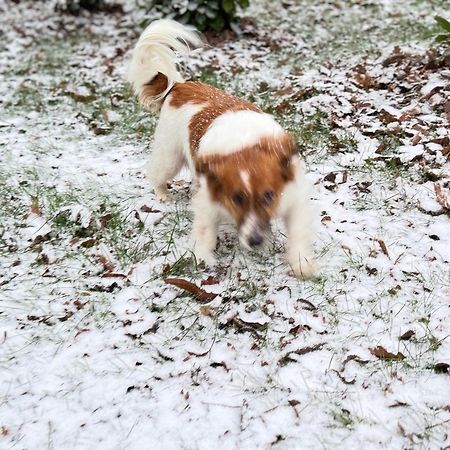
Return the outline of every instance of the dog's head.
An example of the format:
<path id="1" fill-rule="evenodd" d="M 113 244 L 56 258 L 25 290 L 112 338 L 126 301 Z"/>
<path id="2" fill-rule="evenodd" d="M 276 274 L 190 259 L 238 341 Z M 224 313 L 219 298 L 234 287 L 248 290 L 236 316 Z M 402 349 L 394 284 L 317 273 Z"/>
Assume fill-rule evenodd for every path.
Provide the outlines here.
<path id="1" fill-rule="evenodd" d="M 226 209 L 236 222 L 239 230 L 239 239 L 246 248 L 256 248 L 261 246 L 269 233 L 271 220 L 275 216 L 285 185 L 294 178 L 294 172 L 293 157 L 295 153 L 295 146 L 291 137 L 285 133 L 277 137 L 263 138 L 258 144 L 227 155 L 211 155 L 197 160 L 196 169 L 198 174 L 205 177 L 210 194 L 212 199 Z"/>

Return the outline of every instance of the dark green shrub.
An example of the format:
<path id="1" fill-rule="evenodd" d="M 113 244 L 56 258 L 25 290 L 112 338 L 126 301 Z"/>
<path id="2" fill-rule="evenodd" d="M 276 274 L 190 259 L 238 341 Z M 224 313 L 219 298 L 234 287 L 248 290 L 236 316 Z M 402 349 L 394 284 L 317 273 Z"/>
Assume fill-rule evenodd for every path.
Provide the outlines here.
<path id="1" fill-rule="evenodd" d="M 118 11 L 122 11 L 122 7 L 118 4 L 116 4 L 109 0 L 58 0 L 56 6 L 56 10 L 62 12 L 78 15 L 82 10 L 92 11 L 90 12 L 101 11 L 111 12 Z"/>
<path id="2" fill-rule="evenodd" d="M 444 18 L 436 15 L 435 20 L 437 23 L 441 28 L 442 29 L 440 34 L 436 36 L 435 41 L 439 43 L 444 43 L 450 46 L 450 22 Z"/>
<path id="3" fill-rule="evenodd" d="M 212 30 L 218 32 L 228 28 L 238 31 L 239 29 L 236 24 L 236 16 L 238 8 L 246 8 L 249 4 L 249 0 L 150 0 L 145 4 L 148 4 L 148 10 L 155 10 L 165 18 L 172 18 L 180 22 L 193 25 L 201 31 Z"/>

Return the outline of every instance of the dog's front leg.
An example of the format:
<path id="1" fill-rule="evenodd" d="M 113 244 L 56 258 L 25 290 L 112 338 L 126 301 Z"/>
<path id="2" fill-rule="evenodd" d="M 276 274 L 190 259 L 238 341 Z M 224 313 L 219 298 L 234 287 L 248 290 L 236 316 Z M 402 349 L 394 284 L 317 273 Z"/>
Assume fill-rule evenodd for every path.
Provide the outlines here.
<path id="1" fill-rule="evenodd" d="M 291 211 L 285 218 L 285 222 L 288 236 L 287 247 L 287 259 L 295 275 L 302 278 L 310 278 L 314 276 L 315 272 L 315 267 L 312 246 L 313 237 L 311 227 L 311 219 L 309 216 L 309 211 L 301 210 L 299 207 L 299 210 Z"/>
<path id="2" fill-rule="evenodd" d="M 216 263 L 213 253 L 216 245 L 219 215 L 216 207 L 210 197 L 206 183 L 201 183 L 199 188 L 192 200 L 192 206 L 194 218 L 192 235 L 194 254 L 198 262 L 203 262 L 210 267 Z"/>
<path id="3" fill-rule="evenodd" d="M 315 274 L 316 270 L 312 245 L 313 245 L 314 235 L 313 224 L 314 220 L 309 198 L 309 191 L 306 184 L 295 181 L 283 192 L 282 209 L 282 214 L 287 230 L 287 259 L 293 271 L 295 276 L 302 278 L 312 278 Z"/>

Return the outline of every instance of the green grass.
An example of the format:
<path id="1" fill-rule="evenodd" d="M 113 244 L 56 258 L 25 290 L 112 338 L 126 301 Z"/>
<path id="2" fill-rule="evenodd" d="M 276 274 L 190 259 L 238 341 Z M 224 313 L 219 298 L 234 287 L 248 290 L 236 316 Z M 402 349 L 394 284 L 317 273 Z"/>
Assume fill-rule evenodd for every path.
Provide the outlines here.
<path id="1" fill-rule="evenodd" d="M 295 3 L 295 12 L 291 13 L 291 20 L 283 21 L 285 31 L 293 36 L 300 35 L 306 44 L 304 51 L 294 53 L 284 47 L 271 51 L 273 59 L 288 60 L 293 73 L 322 65 L 344 65 L 354 58 L 378 57 L 384 48 L 380 47 L 380 42 L 397 45 L 419 42 L 430 44 L 433 38 L 439 31 L 439 27 L 431 20 L 433 16 L 445 10 L 445 2 L 433 1 L 424 2 L 417 0 L 411 5 L 392 4 L 391 9 L 386 9 L 379 3 L 358 3 L 354 2 L 339 4 L 328 2 L 320 4 L 320 11 L 317 11 L 319 4 L 314 5 L 306 0 L 300 0 Z M 275 4 L 269 5 L 260 20 L 267 27 L 275 20 L 279 20 L 280 11 Z M 412 11 L 420 11 L 417 17 Z"/>

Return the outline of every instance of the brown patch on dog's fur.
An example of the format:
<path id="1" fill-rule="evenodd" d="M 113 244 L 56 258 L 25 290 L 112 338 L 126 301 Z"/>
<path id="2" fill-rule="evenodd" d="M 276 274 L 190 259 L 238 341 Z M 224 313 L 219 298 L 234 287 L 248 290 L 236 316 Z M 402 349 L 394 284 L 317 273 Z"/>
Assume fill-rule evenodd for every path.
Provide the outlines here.
<path id="1" fill-rule="evenodd" d="M 285 184 L 294 179 L 295 171 L 292 161 L 292 157 L 295 153 L 295 144 L 291 137 L 286 133 L 280 136 L 263 138 L 258 144 L 228 155 L 212 155 L 197 159 L 196 166 L 197 172 L 206 176 L 212 199 L 225 207 L 240 226 L 250 212 L 254 213 L 263 227 L 269 227 L 270 219 L 275 215 Z M 247 172 L 249 177 L 249 187 L 241 177 L 241 172 Z M 267 193 L 272 193 L 273 197 L 267 202 Z"/>
<path id="2" fill-rule="evenodd" d="M 192 117 L 189 127 L 191 154 L 194 156 L 198 150 L 199 142 L 212 122 L 218 117 L 226 112 L 247 110 L 261 112 L 258 107 L 247 101 L 229 94 L 221 90 L 205 84 L 197 82 L 187 82 L 183 83 L 176 83 L 171 91 L 170 100 L 170 107 L 179 108 L 187 103 L 204 105 L 204 108 Z"/>
<path id="3" fill-rule="evenodd" d="M 167 89 L 168 85 L 168 80 L 167 76 L 159 72 L 156 76 L 142 87 L 139 96 L 139 102 L 144 108 L 150 109 L 154 108 L 155 104 L 159 107 L 161 107 L 164 101 L 165 97 L 161 97 L 158 101 L 155 102 L 155 98 L 163 93 Z"/>

